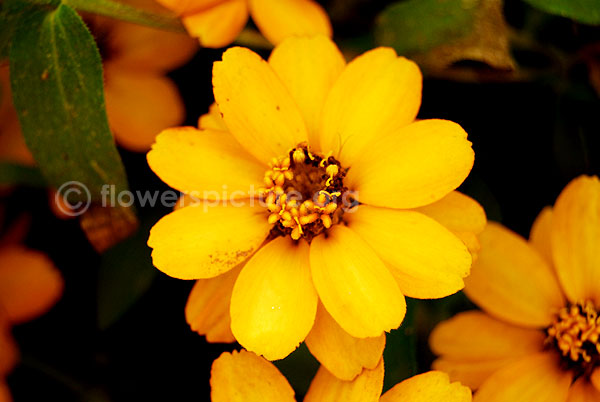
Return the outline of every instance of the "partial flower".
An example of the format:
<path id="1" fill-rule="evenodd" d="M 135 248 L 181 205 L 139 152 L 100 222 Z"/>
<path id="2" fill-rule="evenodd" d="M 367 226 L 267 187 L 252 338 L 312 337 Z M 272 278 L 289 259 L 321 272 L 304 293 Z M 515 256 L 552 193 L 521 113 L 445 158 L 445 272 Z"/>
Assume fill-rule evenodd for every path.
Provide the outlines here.
<path id="1" fill-rule="evenodd" d="M 313 380 L 304 399 L 305 402 L 427 402 L 470 402 L 472 398 L 470 389 L 458 383 L 450 383 L 448 376 L 441 372 L 432 371 L 412 377 L 398 384 L 381 396 L 384 376 L 384 366 L 382 358 L 373 370 L 366 369 L 352 381 L 341 380 L 334 376 L 321 366 Z M 244 350 L 230 353 L 226 352 L 214 361 L 211 372 L 211 398 L 213 402 L 231 402 L 235 401 L 254 402 L 295 402 L 294 392 L 286 379 L 273 364 L 253 353 Z"/>
<path id="2" fill-rule="evenodd" d="M 464 312 L 438 326 L 430 338 L 432 349 L 441 357 L 434 362 L 433 368 L 448 372 L 451 378 L 478 390 L 473 399 L 477 402 L 585 402 L 600 401 L 600 239 L 600 180 L 596 177 L 581 176 L 575 179 L 562 191 L 554 207 L 544 209 L 533 224 L 529 242 L 499 224 L 490 223 L 480 236 L 481 250 L 466 284 L 465 293 L 484 310 Z"/>
<path id="3" fill-rule="evenodd" d="M 421 74 L 416 64 L 383 47 L 361 55 L 347 65 L 334 43 L 324 36 L 309 38 L 289 38 L 275 48 L 267 63 L 247 48 L 230 48 L 212 70 L 216 106 L 200 120 L 201 128 L 183 127 L 162 131 L 148 156 L 149 165 L 164 182 L 185 193 L 184 206 L 163 218 L 151 230 L 149 241 L 155 266 L 168 275 L 182 279 L 199 279 L 187 304 L 186 315 L 193 329 L 215 342 L 238 340 L 245 348 L 272 360 L 284 358 L 304 340 L 317 359 L 339 378 L 352 379 L 365 368 L 375 369 L 386 341 L 384 332 L 399 327 L 405 314 L 404 295 L 419 298 L 441 298 L 461 290 L 471 265 L 471 255 L 460 234 L 477 233 L 485 226 L 485 215 L 478 203 L 455 191 L 471 170 L 474 155 L 466 134 L 458 124 L 442 120 L 415 121 L 421 98 Z"/>
<path id="4" fill-rule="evenodd" d="M 227 46 L 234 41 L 243 29 L 250 16 L 266 39 L 276 45 L 291 36 L 307 36 L 320 35 L 332 36 L 332 30 L 328 15 L 322 7 L 314 0 L 157 0 L 163 5 L 172 10 L 181 17 L 182 22 L 191 36 L 199 38 L 201 46 L 215 48 Z"/>

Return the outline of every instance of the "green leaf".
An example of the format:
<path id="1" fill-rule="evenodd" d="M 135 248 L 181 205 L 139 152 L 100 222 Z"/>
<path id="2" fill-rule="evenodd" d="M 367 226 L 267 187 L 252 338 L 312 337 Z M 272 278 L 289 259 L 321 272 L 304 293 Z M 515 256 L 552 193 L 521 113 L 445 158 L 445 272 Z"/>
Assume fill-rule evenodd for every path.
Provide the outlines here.
<path id="1" fill-rule="evenodd" d="M 159 218 L 144 220 L 135 235 L 111 248 L 103 254 L 98 276 L 98 287 L 97 291 L 98 303 L 98 314 L 97 318 L 99 328 L 106 329 L 116 322 L 121 316 L 131 308 L 134 304 L 150 287 L 159 270 L 152 265 L 151 249 L 146 245 L 150 229 Z"/>
<path id="2" fill-rule="evenodd" d="M 584 24 L 595 25 L 600 25 L 600 0 L 523 0 L 527 3 L 545 12 L 556 15 L 569 18 Z"/>
<path id="3" fill-rule="evenodd" d="M 109 127 L 105 110 L 101 59 L 93 38 L 81 19 L 73 9 L 63 4 L 54 9 L 43 8 L 27 12 L 21 19 L 13 37 L 10 52 L 11 85 L 14 103 L 26 142 L 48 183 L 56 188 L 69 181 L 78 181 L 87 187 L 93 201 L 100 201 L 102 185 L 114 184 L 118 192 L 127 189 L 126 176 Z M 80 192 L 79 198 L 71 191 L 69 201 L 85 201 L 85 192 Z"/>
<path id="4" fill-rule="evenodd" d="M 5 185 L 25 185 L 35 187 L 46 187 L 46 182 L 38 168 L 9 162 L 0 162 L 0 184 Z"/>

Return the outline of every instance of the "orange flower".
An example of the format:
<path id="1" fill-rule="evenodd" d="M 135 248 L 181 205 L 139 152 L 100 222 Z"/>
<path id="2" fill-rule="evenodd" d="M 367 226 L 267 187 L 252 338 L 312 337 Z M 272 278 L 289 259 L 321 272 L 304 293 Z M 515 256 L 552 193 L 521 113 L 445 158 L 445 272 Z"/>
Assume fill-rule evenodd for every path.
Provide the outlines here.
<path id="1" fill-rule="evenodd" d="M 442 402 L 470 402 L 472 398 L 470 390 L 458 383 L 450 383 L 447 375 L 440 372 L 430 372 L 412 377 L 398 384 L 381 396 L 383 386 L 384 372 L 383 358 L 373 370 L 366 369 L 352 381 L 343 381 L 332 375 L 323 366 L 318 370 L 303 401 L 308 402 Z M 230 353 L 226 352 L 213 362 L 211 374 L 211 398 L 213 402 L 232 402 L 236 401 L 253 402 L 295 402 L 293 390 L 285 378 L 272 363 L 250 352 L 244 350 Z"/>
<path id="2" fill-rule="evenodd" d="M 600 253 L 600 182 L 597 177 L 582 176 L 572 181 L 562 192 L 553 208 L 544 209 L 532 227 L 529 242 L 500 225 L 490 223 L 481 235 L 481 252 L 466 283 L 465 293 L 486 312 L 473 311 L 462 313 L 438 326 L 430 338 L 432 349 L 441 356 L 434 364 L 434 368 L 447 371 L 453 379 L 458 380 L 478 390 L 474 398 L 475 402 L 585 402 L 600 401 Z"/>
<path id="3" fill-rule="evenodd" d="M 226 46 L 233 42 L 245 26 L 250 14 L 254 22 L 265 37 L 272 43 L 276 45 L 289 36 L 309 36 L 321 34 L 331 37 L 332 30 L 328 16 L 319 4 L 312 0 L 157 0 L 162 4 L 180 15 L 183 23 L 190 34 L 199 39 L 202 46 L 216 48 Z"/>
<path id="4" fill-rule="evenodd" d="M 474 156 L 465 132 L 455 123 L 439 120 L 414 121 L 421 99 L 421 76 L 417 66 L 388 48 L 377 48 L 346 64 L 334 42 L 323 36 L 310 38 L 289 38 L 275 48 L 268 63 L 246 48 L 230 48 L 213 68 L 213 87 L 218 108 L 200 120 L 213 129 L 176 128 L 163 131 L 148 155 L 149 166 L 170 186 L 201 199 L 200 203 L 180 208 L 160 220 L 151 230 L 149 241 L 155 266 L 166 274 L 183 279 L 200 279 L 191 294 L 185 314 L 194 329 L 214 341 L 232 341 L 234 337 L 246 348 L 273 360 L 288 356 L 304 339 L 313 354 L 333 373 L 344 379 L 352 379 L 364 368 L 376 367 L 385 343 L 384 331 L 399 327 L 405 314 L 404 295 L 422 298 L 444 297 L 461 289 L 472 260 L 466 245 L 453 233 L 475 233 L 484 228 L 485 216 L 478 203 L 453 191 L 470 172 Z"/>

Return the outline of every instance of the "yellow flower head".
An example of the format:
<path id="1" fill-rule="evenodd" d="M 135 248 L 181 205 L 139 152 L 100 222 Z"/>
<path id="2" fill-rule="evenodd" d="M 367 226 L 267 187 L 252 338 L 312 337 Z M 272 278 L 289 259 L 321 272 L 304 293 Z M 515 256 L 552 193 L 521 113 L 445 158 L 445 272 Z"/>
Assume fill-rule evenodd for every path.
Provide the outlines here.
<path id="1" fill-rule="evenodd" d="M 332 33 L 331 23 L 324 9 L 316 2 L 312 0 L 158 0 L 158 2 L 180 15 L 183 23 L 190 35 L 198 38 L 202 46 L 214 48 L 227 46 L 235 40 L 246 24 L 250 15 L 255 23 L 267 40 L 274 44 L 278 44 L 288 37 L 293 36 L 308 36 L 321 34 L 331 37 Z"/>
<path id="2" fill-rule="evenodd" d="M 433 333 L 430 341 L 434 351 L 441 356 L 434 364 L 435 368 L 449 372 L 452 378 L 478 389 L 474 400 L 478 402 L 508 402 L 512 401 L 533 402 L 571 402 L 600 401 L 600 228 L 600 182 L 597 177 L 581 176 L 570 183 L 559 196 L 554 207 L 544 209 L 534 224 L 528 242 L 499 224 L 490 223 L 481 235 L 481 250 L 466 284 L 465 293 L 486 312 L 465 312 L 439 325 Z"/>
<path id="3" fill-rule="evenodd" d="M 412 377 L 398 384 L 381 396 L 384 377 L 384 366 L 382 358 L 374 369 L 364 371 L 352 381 L 341 380 L 334 376 L 321 366 L 311 384 L 304 401 L 311 402 L 468 402 L 472 400 L 471 391 L 466 387 L 458 383 L 450 383 L 448 376 L 441 372 L 430 372 Z M 213 364 L 211 374 L 211 398 L 213 402 L 295 402 L 293 390 L 285 378 L 273 364 L 250 352 L 243 350 L 239 352 L 223 353 Z"/>
<path id="4" fill-rule="evenodd" d="M 482 230 L 486 219 L 478 203 L 454 190 L 470 172 L 474 156 L 465 132 L 456 123 L 440 120 L 414 121 L 420 104 L 421 76 L 417 66 L 388 48 L 375 48 L 347 64 L 332 41 L 323 36 L 310 38 L 289 38 L 276 48 L 267 62 L 246 48 L 230 48 L 212 70 L 216 106 L 211 109 L 214 114 L 200 118 L 201 130 L 189 127 L 162 131 L 147 158 L 150 166 L 164 182 L 187 194 L 183 202 L 200 201 L 178 209 L 160 220 L 151 231 L 149 241 L 155 266 L 169 275 L 183 279 L 200 279 L 188 303 L 187 316 L 193 327 L 213 340 L 237 340 L 246 348 L 273 360 L 285 357 L 306 338 L 309 348 L 329 370 L 343 378 L 354 378 L 364 367 L 375 368 L 384 345 L 383 332 L 399 327 L 406 312 L 404 297 L 441 298 L 460 290 L 472 264 L 468 248 L 459 238 Z"/>

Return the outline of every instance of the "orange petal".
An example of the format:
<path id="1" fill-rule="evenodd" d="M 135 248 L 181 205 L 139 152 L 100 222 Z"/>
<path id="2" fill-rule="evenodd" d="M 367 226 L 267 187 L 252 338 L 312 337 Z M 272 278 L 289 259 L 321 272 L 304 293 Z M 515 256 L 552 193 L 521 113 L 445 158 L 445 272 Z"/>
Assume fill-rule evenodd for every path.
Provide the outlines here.
<path id="1" fill-rule="evenodd" d="M 190 127 L 178 127 L 162 131 L 156 138 L 156 142 L 147 156 L 149 166 L 161 179 L 175 189 L 192 195 L 200 200 L 205 199 L 229 201 L 233 199 L 241 199 L 250 198 L 257 189 L 263 186 L 263 178 L 266 167 L 262 165 L 246 152 L 233 137 L 227 132 L 213 130 L 200 130 Z"/>
<path id="2" fill-rule="evenodd" d="M 474 161 L 474 154 L 465 132 L 458 124 L 443 120 L 422 120 L 404 127 L 373 142 L 366 148 L 361 148 L 361 157 L 352 164 L 346 178 L 348 187 L 357 192 L 358 201 L 369 205 L 396 208 L 413 208 L 433 203 L 441 199 L 461 184 L 470 172 Z"/>
<path id="3" fill-rule="evenodd" d="M 354 337 L 363 338 L 380 336 L 382 332 L 398 328 L 403 320 L 406 310 L 405 300 L 392 275 L 372 249 L 353 231 L 342 225 L 337 225 L 328 230 L 328 237 L 319 236 L 314 239 L 310 248 L 310 263 L 313 280 L 321 301 L 328 312 L 344 330 Z"/>
<path id="4" fill-rule="evenodd" d="M 226 46 L 233 42 L 245 26 L 248 19 L 248 7 L 247 0 L 227 0 L 204 10 L 183 17 L 182 21 L 188 32 L 192 36 L 198 38 L 202 46 L 210 48 L 218 48 Z"/>
<path id="5" fill-rule="evenodd" d="M 600 401 L 600 392 L 589 382 L 583 377 L 578 378 L 571 387 L 566 402 L 596 402 Z"/>
<path id="6" fill-rule="evenodd" d="M 211 373 L 211 402 L 295 402 L 293 390 L 285 378 L 274 365 L 253 353 L 243 350 L 239 352 L 235 351 L 231 353 L 225 352 L 213 362 Z"/>
<path id="7" fill-rule="evenodd" d="M 418 212 L 374 207 L 362 205 L 353 213 L 346 214 L 349 227 L 363 238 L 379 256 L 394 276 L 402 293 L 410 297 L 421 298 L 440 298 L 455 293 L 464 287 L 463 278 L 468 275 L 471 264 L 471 256 L 465 245 L 450 231 L 434 220 Z"/>
<path id="8" fill-rule="evenodd" d="M 209 129 L 227 131 L 227 128 L 223 120 L 219 109 L 216 103 L 212 103 L 207 114 L 201 115 L 198 121 L 198 128 L 203 129 Z"/>
<path id="9" fill-rule="evenodd" d="M 185 309 L 185 313 L 186 319 L 192 330 L 202 335 L 205 335 L 208 342 L 223 343 L 228 343 L 235 342 L 235 338 L 231 331 L 230 306 L 231 296 L 234 284 L 243 265 L 241 265 L 225 273 L 214 278 L 198 280 L 194 286 L 189 296 Z"/>
<path id="10" fill-rule="evenodd" d="M 320 151 L 319 132 L 320 117 L 325 100 L 332 86 L 344 68 L 345 61 L 341 53 L 333 41 L 323 36 L 306 38 L 289 38 L 276 47 L 269 58 L 269 63 L 287 88 L 298 105 L 308 129 L 308 140 L 312 150 Z M 278 2 L 269 1 L 274 4 L 281 4 Z"/>
<path id="11" fill-rule="evenodd" d="M 0 402 L 12 402 L 13 400 L 8 386 L 5 382 L 0 380 Z"/>
<path id="12" fill-rule="evenodd" d="M 559 357 L 549 353 L 542 353 L 528 356 L 496 372 L 484 382 L 475 395 L 474 402 L 557 402 L 566 400 L 573 375 L 572 371 L 565 371 L 560 368 Z"/>
<path id="13" fill-rule="evenodd" d="M 512 357 L 503 359 L 493 360 L 471 361 L 465 361 L 442 358 L 439 358 L 432 363 L 432 369 L 442 371 L 447 373 L 452 381 L 458 381 L 474 390 L 478 389 L 485 380 L 498 370 L 519 360 L 519 357 Z"/>
<path id="14" fill-rule="evenodd" d="M 384 394 L 379 402 L 471 402 L 472 398 L 471 390 L 457 382 L 451 383 L 447 374 L 437 371 L 431 371 L 426 373 L 414 376 L 399 383 Z"/>
<path id="15" fill-rule="evenodd" d="M 158 133 L 164 129 L 181 123 L 184 118 L 184 106 L 176 86 L 170 79 L 154 74 L 123 70 L 105 63 L 105 92 L 106 108 L 110 125 L 119 144 L 130 151 L 141 152 L 149 149 Z"/>
<path id="16" fill-rule="evenodd" d="M 305 242 L 294 243 L 290 238 L 279 237 L 273 240 L 262 248 L 249 260 L 236 281 L 231 300 L 231 325 L 232 331 L 239 343 L 248 350 L 264 356 L 270 360 L 282 359 L 291 353 L 306 337 L 314 323 L 317 306 L 317 295 L 310 276 L 309 257 L 309 245 Z"/>
<path id="17" fill-rule="evenodd" d="M 549 266 L 553 266 L 551 242 L 552 220 L 553 211 L 551 207 L 545 207 L 540 213 L 534 222 L 530 231 L 529 242 L 533 248 L 535 248 L 545 260 Z"/>
<path id="18" fill-rule="evenodd" d="M 19 323 L 31 320 L 47 312 L 61 297 L 64 285 L 62 277 L 50 259 L 43 253 L 18 246 L 8 246 L 0 249 L 0 304 L 6 312 L 8 320 L 12 323 Z"/>
<path id="19" fill-rule="evenodd" d="M 600 393 L 600 368 L 596 368 L 590 377 L 591 382 Z"/>
<path id="20" fill-rule="evenodd" d="M 414 120 L 420 106 L 421 98 L 422 77 L 419 68 L 415 63 L 397 55 L 392 48 L 377 48 L 361 55 L 350 62 L 334 85 L 325 103 L 322 116 L 321 135 L 321 148 L 324 153 L 332 151 L 345 166 L 350 166 L 373 141 L 396 131 Z"/>
<path id="21" fill-rule="evenodd" d="M 245 202 L 241 205 L 235 205 L 235 202 L 225 205 L 204 202 L 178 209 L 159 220 L 151 230 L 148 242 L 149 247 L 153 248 L 152 255 L 154 265 L 160 270 L 168 275 L 181 279 L 195 279 L 215 277 L 231 269 L 248 258 L 262 245 L 268 234 L 270 229 L 264 207 L 253 206 L 251 202 Z"/>
<path id="22" fill-rule="evenodd" d="M 266 163 L 270 162 L 272 158 L 284 156 L 297 144 L 307 141 L 307 130 L 299 109 L 289 92 L 270 66 L 255 53 L 245 48 L 235 47 L 227 50 L 223 56 L 223 61 L 214 63 L 213 72 L 214 95 L 225 122 L 230 131 L 247 150 L 258 159 Z"/>
<path id="23" fill-rule="evenodd" d="M 2 401 L 2 392 L 1 385 L 3 384 L 2 379 L 5 375 L 11 371 L 16 364 L 18 359 L 18 352 L 17 347 L 11 334 L 10 324 L 2 312 L 0 318 L 0 401 Z"/>
<path id="24" fill-rule="evenodd" d="M 315 323 L 305 342 L 310 351 L 329 372 L 340 379 L 348 381 L 352 380 L 366 368 L 373 369 L 377 366 L 380 360 L 385 346 L 386 338 L 384 333 L 377 337 L 365 338 L 357 338 L 353 337 L 341 328 L 319 302 Z"/>
<path id="25" fill-rule="evenodd" d="M 253 20 L 263 35 L 272 43 L 276 45 L 280 43 L 285 39 L 291 36 L 307 36 L 324 35 L 328 37 L 332 37 L 332 30 L 328 15 L 325 11 L 317 2 L 310 0 L 249 0 L 250 8 L 250 12 Z"/>
<path id="26" fill-rule="evenodd" d="M 376 402 L 378 401 L 383 387 L 384 369 L 383 359 L 382 358 L 376 368 L 372 370 L 366 369 L 352 381 L 345 381 L 336 377 L 326 370 L 322 365 L 313 380 L 305 397 L 304 402 Z"/>
<path id="27" fill-rule="evenodd" d="M 559 279 L 566 294 L 570 301 L 574 303 L 585 300 L 594 300 L 596 305 L 600 305 L 600 255 L 598 251 L 600 247 L 600 180 L 596 177 L 580 176 L 569 183 L 558 198 L 554 207 L 551 241 L 555 266 Z"/>
<path id="28" fill-rule="evenodd" d="M 465 279 L 465 291 L 469 298 L 492 315 L 513 324 L 536 328 L 549 326 L 556 311 L 565 305 L 561 290 L 551 269 L 542 258 L 523 238 L 499 224 L 490 222 L 480 236 L 481 248 L 478 258 L 474 263 L 469 277 Z"/>

